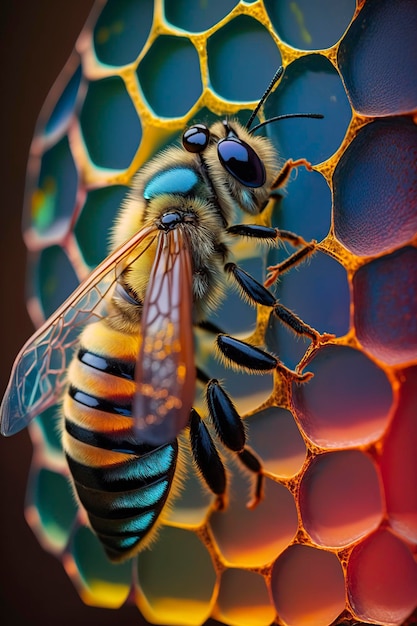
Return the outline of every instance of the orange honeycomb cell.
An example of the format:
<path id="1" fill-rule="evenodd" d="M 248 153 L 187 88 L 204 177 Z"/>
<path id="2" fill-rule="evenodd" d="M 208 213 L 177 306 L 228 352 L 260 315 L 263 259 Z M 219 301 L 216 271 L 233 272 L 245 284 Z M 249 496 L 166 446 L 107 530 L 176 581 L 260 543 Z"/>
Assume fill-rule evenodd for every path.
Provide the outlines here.
<path id="1" fill-rule="evenodd" d="M 345 594 L 343 570 L 335 554 L 306 545 L 294 544 L 288 548 L 276 561 L 272 570 L 271 587 L 272 597 L 277 611 L 288 626 L 314 624 L 318 626 L 325 626 L 332 623 L 343 609 L 345 604 Z"/>

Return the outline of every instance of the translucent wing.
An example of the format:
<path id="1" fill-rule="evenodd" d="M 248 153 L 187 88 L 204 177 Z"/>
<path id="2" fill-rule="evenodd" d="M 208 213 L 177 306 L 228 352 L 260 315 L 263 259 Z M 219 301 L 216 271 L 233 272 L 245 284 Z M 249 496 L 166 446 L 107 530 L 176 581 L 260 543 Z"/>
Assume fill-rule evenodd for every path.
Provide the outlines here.
<path id="1" fill-rule="evenodd" d="M 138 388 L 134 403 L 134 412 L 139 439 L 152 445 L 160 445 L 172 441 L 187 424 L 194 399 L 196 378 L 194 358 L 192 315 L 192 268 L 188 242 L 184 233 L 179 228 L 160 234 L 158 246 L 147 289 L 142 317 L 142 339 L 136 371 L 136 380 Z"/>
<path id="2" fill-rule="evenodd" d="M 133 237 L 103 261 L 79 286 L 63 304 L 25 344 L 15 360 L 8 385 L 0 408 L 1 434 L 8 436 L 14 434 L 28 425 L 33 418 L 58 401 L 65 387 L 67 363 L 71 359 L 73 348 L 76 343 L 81 329 L 88 322 L 103 317 L 100 313 L 101 303 L 127 265 L 135 260 L 134 249 L 147 237 L 157 231 L 155 225 L 143 228 Z M 133 252 L 133 258 L 128 257 Z"/>

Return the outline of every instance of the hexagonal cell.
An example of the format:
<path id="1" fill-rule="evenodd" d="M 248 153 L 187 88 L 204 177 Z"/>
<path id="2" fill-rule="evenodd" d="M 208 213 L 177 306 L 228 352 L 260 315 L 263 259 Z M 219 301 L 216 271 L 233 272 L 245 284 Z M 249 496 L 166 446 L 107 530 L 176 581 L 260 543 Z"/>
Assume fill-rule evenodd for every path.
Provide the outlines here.
<path id="1" fill-rule="evenodd" d="M 109 246 L 110 232 L 122 202 L 128 191 L 127 187 L 120 185 L 116 185 L 90 191 L 87 195 L 86 201 L 82 209 L 74 228 L 74 233 L 83 258 L 86 264 L 91 268 L 95 267 L 109 254 Z"/>
<path id="2" fill-rule="evenodd" d="M 40 305 L 45 319 L 49 317 L 76 288 L 79 282 L 74 270 L 64 250 L 58 246 L 52 246 L 41 251 L 38 257 L 36 265 L 33 270 L 36 283 L 32 281 L 33 288 L 35 293 L 40 298 Z"/>
<path id="3" fill-rule="evenodd" d="M 408 541 L 417 544 L 417 457 L 416 453 L 417 445 L 416 399 L 417 379 L 417 368 L 413 367 L 402 372 L 402 382 L 399 394 L 399 403 L 389 431 L 384 441 L 381 459 L 381 470 L 384 484 L 387 507 L 390 523 L 394 530 Z"/>
<path id="4" fill-rule="evenodd" d="M 107 65 L 120 66 L 133 62 L 145 44 L 151 29 L 153 17 L 153 0 L 115 0 L 108 0 L 101 12 L 95 25 L 93 33 L 93 39 L 95 52 L 99 61 Z"/>
<path id="5" fill-rule="evenodd" d="M 193 532 L 169 527 L 162 527 L 151 551 L 145 550 L 137 561 L 137 568 L 139 589 L 137 591 L 137 603 L 145 618 L 152 623 L 167 626 L 171 625 L 200 626 L 210 615 L 214 588 L 216 581 L 216 573 L 209 553 L 204 545 Z"/>
<path id="6" fill-rule="evenodd" d="M 165 18 L 173 25 L 189 32 L 199 32 L 204 31 L 212 27 L 222 19 L 238 4 L 238 0 L 211 0 L 210 3 L 196 3 L 195 0 L 165 0 Z"/>
<path id="7" fill-rule="evenodd" d="M 417 85 L 414 77 L 417 72 L 417 56 L 415 52 L 415 35 L 417 28 L 417 6 L 408 0 L 398 0 L 394 3 L 389 0 L 367 0 L 357 18 L 350 27 L 339 48 L 338 55 L 338 62 L 352 104 L 358 113 L 371 116 L 391 115 L 412 111 L 417 105 Z"/>
<path id="8" fill-rule="evenodd" d="M 278 115 L 300 113 L 311 113 L 324 115 L 323 119 L 294 118 L 275 122 L 267 126 L 269 136 L 273 141 L 282 159 L 306 158 L 315 165 L 329 158 L 339 147 L 344 137 L 351 119 L 351 109 L 340 77 L 333 65 L 324 56 L 313 54 L 298 59 L 290 63 L 281 82 L 265 103 L 265 117 L 270 118 Z"/>
<path id="9" fill-rule="evenodd" d="M 280 302 L 293 311 L 305 322 L 320 332 L 334 333 L 337 337 L 343 335 L 349 330 L 350 318 L 350 292 L 345 268 L 334 259 L 318 250 L 306 263 L 294 267 L 283 275 L 278 281 L 275 289 Z M 303 356 L 309 344 L 310 340 L 304 336 L 299 336 L 281 322 L 275 315 L 271 315 L 266 336 L 266 345 L 271 350 L 289 367 L 295 367 Z M 277 260 L 281 260 L 280 256 L 275 255 L 274 250 L 268 256 L 268 264 L 275 264 Z"/>
<path id="10" fill-rule="evenodd" d="M 207 43 L 209 77 L 212 89 L 221 97 L 227 100 L 241 102 L 259 100 L 281 63 L 281 57 L 278 49 L 268 30 L 256 20 L 249 16 L 240 15 L 229 22 L 211 36 Z M 262 59 L 262 63 L 259 63 L 258 59 Z M 256 49 L 256 58 L 253 54 Z"/>
<path id="11" fill-rule="evenodd" d="M 64 565 L 68 574 L 76 585 L 82 599 L 86 604 L 108 608 L 119 608 L 126 600 L 130 591 L 132 566 L 130 561 L 119 564 L 112 563 L 108 560 L 102 547 L 95 534 L 87 526 L 79 526 L 75 531 L 71 541 L 70 552 L 65 556 Z"/>
<path id="12" fill-rule="evenodd" d="M 43 154 L 37 187 L 31 193 L 29 210 L 25 212 L 23 229 L 26 234 L 31 236 L 30 231 L 34 230 L 36 236 L 40 236 L 45 243 L 54 242 L 64 238 L 70 228 L 73 215 L 75 209 L 78 184 L 78 175 L 69 145 L 68 139 L 65 135 L 59 142 Z"/>
<path id="13" fill-rule="evenodd" d="M 215 335 L 211 333 L 206 348 L 211 350 L 203 364 L 203 371 L 211 377 L 217 378 L 226 382 L 224 386 L 227 392 L 232 397 L 240 416 L 256 409 L 273 391 L 273 376 L 269 373 L 260 374 L 252 373 L 247 373 L 231 369 L 231 367 L 218 359 L 214 347 Z"/>
<path id="14" fill-rule="evenodd" d="M 156 116 L 171 118 L 183 116 L 196 102 L 202 93 L 202 83 L 200 73 L 200 65 L 198 53 L 191 41 L 184 37 L 163 35 L 157 38 L 150 49 L 140 63 L 137 70 L 137 74 L 141 88 L 148 104 Z"/>
<path id="15" fill-rule="evenodd" d="M 233 278 L 227 281 L 227 287 L 225 291 L 224 296 L 219 306 L 209 314 L 208 319 L 217 325 L 221 327 L 224 332 L 234 334 L 244 334 L 249 335 L 253 330 L 256 324 L 256 309 L 244 300 Z M 250 249 L 247 250 L 246 242 L 236 242 L 236 251 L 240 243 L 244 249 L 244 252 L 248 254 L 249 258 L 237 260 L 234 255 L 234 260 L 237 261 L 240 268 L 247 272 L 258 281 L 262 282 L 264 271 L 264 258 L 263 251 L 258 247 L 257 252 L 258 256 L 254 257 L 250 255 Z"/>
<path id="16" fill-rule="evenodd" d="M 403 118 L 394 118 L 375 122 L 365 126 L 358 134 L 343 154 L 334 172 L 334 216 L 335 234 L 345 247 L 356 254 L 362 256 L 373 255 L 390 250 L 407 242 L 413 237 L 417 229 L 417 197 L 415 192 L 417 184 L 417 167 L 416 163 L 417 127 L 411 120 Z"/>
<path id="17" fill-rule="evenodd" d="M 82 76 L 81 64 L 77 68 L 65 87 L 56 104 L 45 126 L 44 132 L 46 136 L 50 137 L 56 133 L 60 133 L 67 129 L 70 120 L 74 111 L 77 99 Z"/>
<path id="18" fill-rule="evenodd" d="M 272 219 L 272 225 L 283 230 L 288 230 L 302 236 L 307 242 L 313 239 L 320 241 L 326 237 L 330 229 L 332 213 L 332 201 L 330 188 L 322 175 L 316 171 L 308 171 L 301 166 L 297 171 L 297 175 L 291 178 L 286 187 L 285 193 L 276 205 Z M 281 248 L 282 252 L 286 250 Z"/>
<path id="19" fill-rule="evenodd" d="M 358 339 L 366 350 L 375 356 L 390 364 L 406 363 L 415 359 L 417 347 L 417 300 L 416 296 L 417 264 L 417 250 L 411 246 L 373 261 L 361 267 L 353 277 L 354 321 Z"/>
<path id="20" fill-rule="evenodd" d="M 253 509 L 248 509 L 247 504 L 253 494 L 248 490 L 254 486 L 251 478 L 246 472 L 244 476 L 235 467 L 230 474 L 230 485 L 229 490 L 230 500 L 226 510 L 213 513 L 209 521 L 214 540 L 217 545 L 223 561 L 233 567 L 261 567 L 269 563 L 280 553 L 284 550 L 293 539 L 297 531 L 297 514 L 294 498 L 287 488 L 269 479 L 265 479 L 265 492 L 264 499 Z"/>
<path id="21" fill-rule="evenodd" d="M 293 404 L 300 426 L 308 437 L 317 445 L 323 448 L 349 448 L 379 440 L 390 422 L 393 399 L 392 388 L 384 372 L 358 350 L 342 346 L 327 345 L 318 350 L 306 368 L 315 375 L 308 383 L 293 386 Z"/>
<path id="22" fill-rule="evenodd" d="M 53 405 L 37 417 L 33 425 L 40 431 L 35 435 L 31 424 L 31 437 L 34 444 L 40 443 L 45 448 L 44 453 L 47 458 L 52 458 L 55 460 L 61 460 L 65 463 L 61 442 L 61 432 L 60 428 L 61 412 L 61 407 L 58 405 Z"/>
<path id="23" fill-rule="evenodd" d="M 316 626 L 327 626 L 335 620 L 345 607 L 345 582 L 342 568 L 338 559 L 334 554 L 308 546 L 295 544 L 289 547 L 277 560 L 272 568 L 271 589 L 272 598 L 279 616 L 288 626 L 305 626 L 309 624 Z"/>
<path id="24" fill-rule="evenodd" d="M 317 0 L 314 4 L 307 0 L 299 0 L 295 3 L 290 0 L 286 0 L 279 2 L 272 0 L 265 0 L 265 6 L 274 27 L 280 37 L 292 47 L 307 50 L 328 48 L 336 44 L 349 25 L 356 9 L 356 0 L 340 0 L 336 3 L 332 0 Z"/>
<path id="25" fill-rule="evenodd" d="M 54 552 L 61 552 L 68 543 L 77 514 L 77 506 L 67 477 L 59 473 L 33 465 L 27 492 L 25 513 L 29 524 L 42 544 L 47 549 Z"/>
<path id="26" fill-rule="evenodd" d="M 80 122 L 83 135 L 89 155 L 94 164 L 100 167 L 115 169 L 124 169 L 128 168 L 139 146 L 142 134 L 141 124 L 137 112 L 122 80 L 119 76 L 94 81 L 89 84 L 88 89 L 80 116 Z"/>
<path id="27" fill-rule="evenodd" d="M 391 626 L 401 626 L 417 605 L 417 564 L 408 548 L 396 537 L 386 530 L 380 530 L 354 548 L 350 556 L 347 571 L 347 581 L 349 600 L 354 612 L 359 619 L 369 622 Z"/>
<path id="28" fill-rule="evenodd" d="M 221 576 L 219 595 L 217 601 L 216 618 L 230 626 L 268 626 L 274 621 L 275 611 L 270 602 L 264 578 L 257 573 L 236 569 L 226 569 Z"/>
<path id="29" fill-rule="evenodd" d="M 261 459 L 265 471 L 281 478 L 290 478 L 297 474 L 302 468 L 306 458 L 306 447 L 292 414 L 283 408 L 275 407 L 270 407 L 250 416 L 245 421 L 248 431 L 248 443 Z"/>
<path id="30" fill-rule="evenodd" d="M 183 528 L 195 528 L 200 527 L 206 522 L 209 508 L 214 498 L 203 481 L 197 476 L 197 471 L 192 461 L 190 446 L 186 439 L 189 432 L 179 437 L 180 449 L 180 453 L 178 461 L 178 466 L 172 488 L 172 493 L 177 492 L 177 482 L 178 480 L 179 493 L 175 498 L 172 505 L 167 506 L 161 514 L 165 524 L 180 526 Z"/>
<path id="31" fill-rule="evenodd" d="M 383 518 L 384 508 L 378 474 L 372 460 L 360 451 L 353 450 L 324 454 L 317 457 L 311 462 L 302 480 L 300 488 L 300 509 L 304 528 L 316 544 L 326 547 L 342 547 L 354 542 L 377 528 Z"/>

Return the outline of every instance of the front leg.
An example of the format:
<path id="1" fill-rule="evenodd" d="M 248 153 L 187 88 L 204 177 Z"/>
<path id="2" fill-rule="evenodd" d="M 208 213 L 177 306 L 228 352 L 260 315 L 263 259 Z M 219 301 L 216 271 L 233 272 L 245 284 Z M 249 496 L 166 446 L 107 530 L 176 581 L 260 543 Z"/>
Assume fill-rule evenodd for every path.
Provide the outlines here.
<path id="1" fill-rule="evenodd" d="M 309 161 L 303 158 L 295 160 L 291 159 L 287 160 L 277 177 L 271 186 L 271 190 L 273 191 L 282 187 L 286 184 L 293 169 L 301 166 L 305 167 L 309 171 L 313 171 L 313 168 Z"/>

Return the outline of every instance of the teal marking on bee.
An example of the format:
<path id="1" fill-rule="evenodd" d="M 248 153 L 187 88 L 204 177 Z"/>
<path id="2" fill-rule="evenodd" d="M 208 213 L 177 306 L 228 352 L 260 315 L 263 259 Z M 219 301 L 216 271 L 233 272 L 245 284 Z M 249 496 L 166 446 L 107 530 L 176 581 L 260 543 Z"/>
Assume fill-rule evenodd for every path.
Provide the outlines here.
<path id="1" fill-rule="evenodd" d="M 148 201 L 162 194 L 171 193 L 178 193 L 183 195 L 190 194 L 200 181 L 198 176 L 193 169 L 184 167 L 174 167 L 156 174 L 146 185 L 142 196 Z"/>

